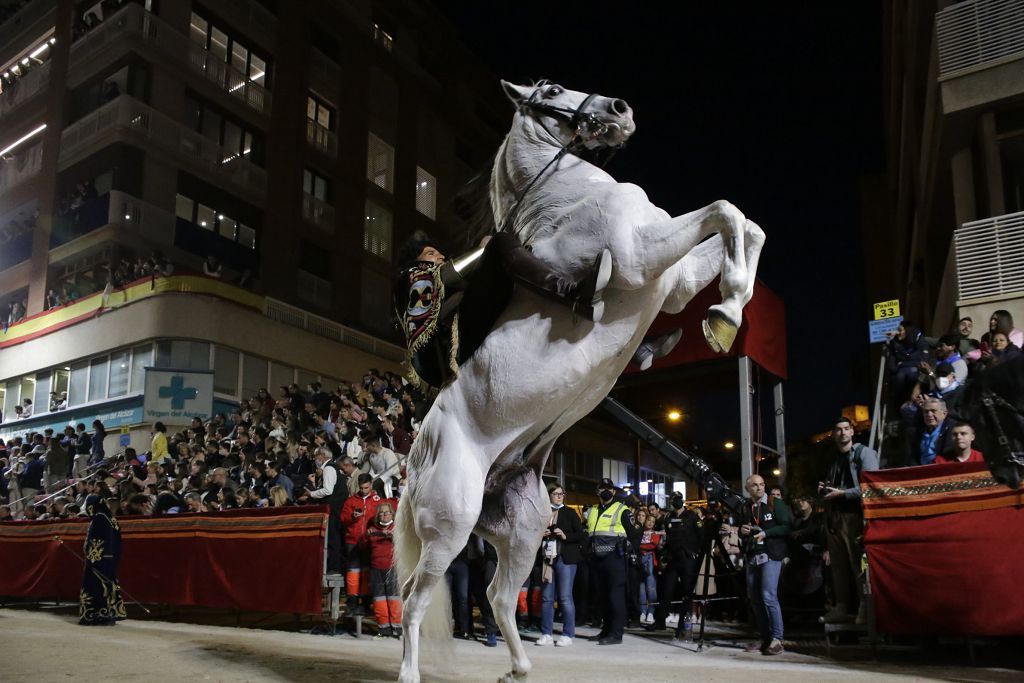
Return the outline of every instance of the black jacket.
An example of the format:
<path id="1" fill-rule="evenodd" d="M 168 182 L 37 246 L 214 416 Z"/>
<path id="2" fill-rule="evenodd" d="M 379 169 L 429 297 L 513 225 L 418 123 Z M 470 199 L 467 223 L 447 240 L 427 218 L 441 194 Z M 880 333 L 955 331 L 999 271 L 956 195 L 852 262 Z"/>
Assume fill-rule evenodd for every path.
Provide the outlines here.
<path id="1" fill-rule="evenodd" d="M 576 512 L 567 506 L 563 506 L 558 512 L 555 527 L 561 529 L 565 535 L 565 540 L 560 542 L 559 553 L 564 563 L 568 565 L 578 564 L 582 558 L 580 543 L 586 536 L 582 521 Z"/>

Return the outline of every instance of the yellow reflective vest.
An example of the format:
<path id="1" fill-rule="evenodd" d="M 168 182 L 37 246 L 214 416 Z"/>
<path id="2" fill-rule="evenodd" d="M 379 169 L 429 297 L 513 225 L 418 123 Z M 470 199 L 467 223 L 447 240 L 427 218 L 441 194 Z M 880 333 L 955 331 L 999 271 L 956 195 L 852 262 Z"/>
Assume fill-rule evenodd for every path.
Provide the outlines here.
<path id="1" fill-rule="evenodd" d="M 626 537 L 626 531 L 621 521 L 623 511 L 627 509 L 626 505 L 620 502 L 615 502 L 602 512 L 597 506 L 591 509 L 587 522 L 587 531 L 589 535 Z"/>

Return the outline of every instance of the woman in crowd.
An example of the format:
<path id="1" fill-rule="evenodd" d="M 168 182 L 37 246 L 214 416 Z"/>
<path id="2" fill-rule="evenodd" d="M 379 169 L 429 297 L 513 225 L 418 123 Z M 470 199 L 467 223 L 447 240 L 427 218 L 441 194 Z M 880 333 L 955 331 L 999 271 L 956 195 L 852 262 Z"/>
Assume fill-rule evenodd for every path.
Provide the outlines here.
<path id="1" fill-rule="evenodd" d="M 370 550 L 370 573 L 374 612 L 378 625 L 378 638 L 401 636 L 402 605 L 397 585 L 397 579 L 393 570 L 393 552 L 394 512 L 391 502 L 384 501 L 377 506 L 375 518 L 368 526 L 366 532 Z"/>
<path id="2" fill-rule="evenodd" d="M 577 566 L 581 559 L 580 541 L 585 537 L 582 521 L 574 510 L 564 505 L 564 488 L 557 483 L 548 486 L 551 509 L 551 516 L 541 548 L 542 566 L 541 635 L 535 644 L 541 646 L 551 644 L 553 640 L 554 602 L 556 588 L 563 619 L 562 634 L 554 644 L 560 647 L 570 646 L 575 636 L 575 605 L 573 599 L 573 588 Z"/>
<path id="3" fill-rule="evenodd" d="M 96 419 L 92 424 L 94 431 L 92 439 L 92 444 L 91 455 L 89 461 L 90 465 L 103 461 L 105 457 L 104 443 L 107 433 L 104 426 L 100 420 Z"/>
<path id="4" fill-rule="evenodd" d="M 284 507 L 291 504 L 284 486 L 276 485 L 270 488 L 268 496 L 269 507 Z"/>
<path id="5" fill-rule="evenodd" d="M 920 329 L 912 325 L 904 323 L 900 325 L 889 341 L 888 369 L 893 379 L 893 386 L 897 406 L 906 401 L 917 382 L 921 362 L 929 360 L 929 346 Z"/>
<path id="6" fill-rule="evenodd" d="M 121 554 L 121 536 L 118 524 L 104 501 L 96 495 L 91 495 L 86 498 L 85 512 L 91 519 L 84 547 L 85 563 L 82 588 L 80 594 L 80 625 L 114 625 L 117 620 L 127 618 L 117 575 Z"/>
<path id="7" fill-rule="evenodd" d="M 990 367 L 1020 357 L 1021 353 L 1021 349 L 1010 340 L 1010 335 L 1002 331 L 995 331 L 990 334 L 991 344 L 991 349 L 987 348 L 987 344 L 982 346 L 980 363 L 983 368 Z"/>
<path id="8" fill-rule="evenodd" d="M 644 514 L 643 530 L 640 540 L 642 579 L 640 586 L 641 623 L 648 624 L 654 624 L 654 606 L 658 599 L 657 594 L 657 583 L 659 566 L 657 555 L 664 544 L 664 534 L 655 530 L 656 521 L 655 517 Z"/>

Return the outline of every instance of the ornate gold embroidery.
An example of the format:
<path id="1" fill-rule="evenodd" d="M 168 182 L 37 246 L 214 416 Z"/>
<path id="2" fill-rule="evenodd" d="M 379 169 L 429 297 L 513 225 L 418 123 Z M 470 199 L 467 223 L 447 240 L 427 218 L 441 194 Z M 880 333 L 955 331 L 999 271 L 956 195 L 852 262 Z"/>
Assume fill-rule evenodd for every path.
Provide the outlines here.
<path id="1" fill-rule="evenodd" d="M 104 544 L 102 540 L 94 539 L 89 542 L 88 546 L 85 550 L 85 554 L 86 558 L 89 562 L 94 564 L 99 562 L 103 556 Z"/>
<path id="2" fill-rule="evenodd" d="M 997 482 L 990 476 L 981 478 L 906 486 L 868 486 L 862 493 L 863 498 L 879 498 L 900 497 L 975 490 L 997 486 Z"/>

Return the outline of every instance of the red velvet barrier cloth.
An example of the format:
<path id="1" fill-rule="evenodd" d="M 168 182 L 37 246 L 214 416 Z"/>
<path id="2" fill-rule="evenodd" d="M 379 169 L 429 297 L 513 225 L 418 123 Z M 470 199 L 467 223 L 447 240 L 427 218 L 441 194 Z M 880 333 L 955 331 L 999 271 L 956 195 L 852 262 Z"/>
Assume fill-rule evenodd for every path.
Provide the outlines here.
<path id="1" fill-rule="evenodd" d="M 1024 559 L 1024 490 L 1014 491 L 995 482 L 984 465 L 971 463 L 922 466 L 863 473 L 862 487 L 867 525 L 865 536 L 879 632 L 895 634 L 1024 635 L 1024 583 L 1021 579 L 1021 564 Z"/>
<path id="2" fill-rule="evenodd" d="M 743 310 L 743 321 L 728 357 L 749 356 L 760 366 L 781 379 L 787 378 L 787 345 L 784 303 L 780 297 L 760 281 L 756 281 L 752 298 Z M 683 339 L 670 354 L 654 362 L 654 368 L 667 368 L 677 365 L 721 358 L 722 354 L 716 353 L 705 342 L 701 324 L 710 306 L 721 303 L 718 278 L 698 293 L 678 315 L 659 314 L 645 337 L 652 338 L 676 329 L 683 329 Z M 622 374 L 629 374 L 640 370 L 630 365 Z"/>
<path id="3" fill-rule="evenodd" d="M 126 595 L 139 602 L 290 613 L 320 614 L 328 507 L 322 505 L 159 516 L 118 518 L 123 540 L 123 553 L 118 577 Z M 0 595 L 78 600 L 83 571 L 82 550 L 89 519 L 0 523 Z"/>

